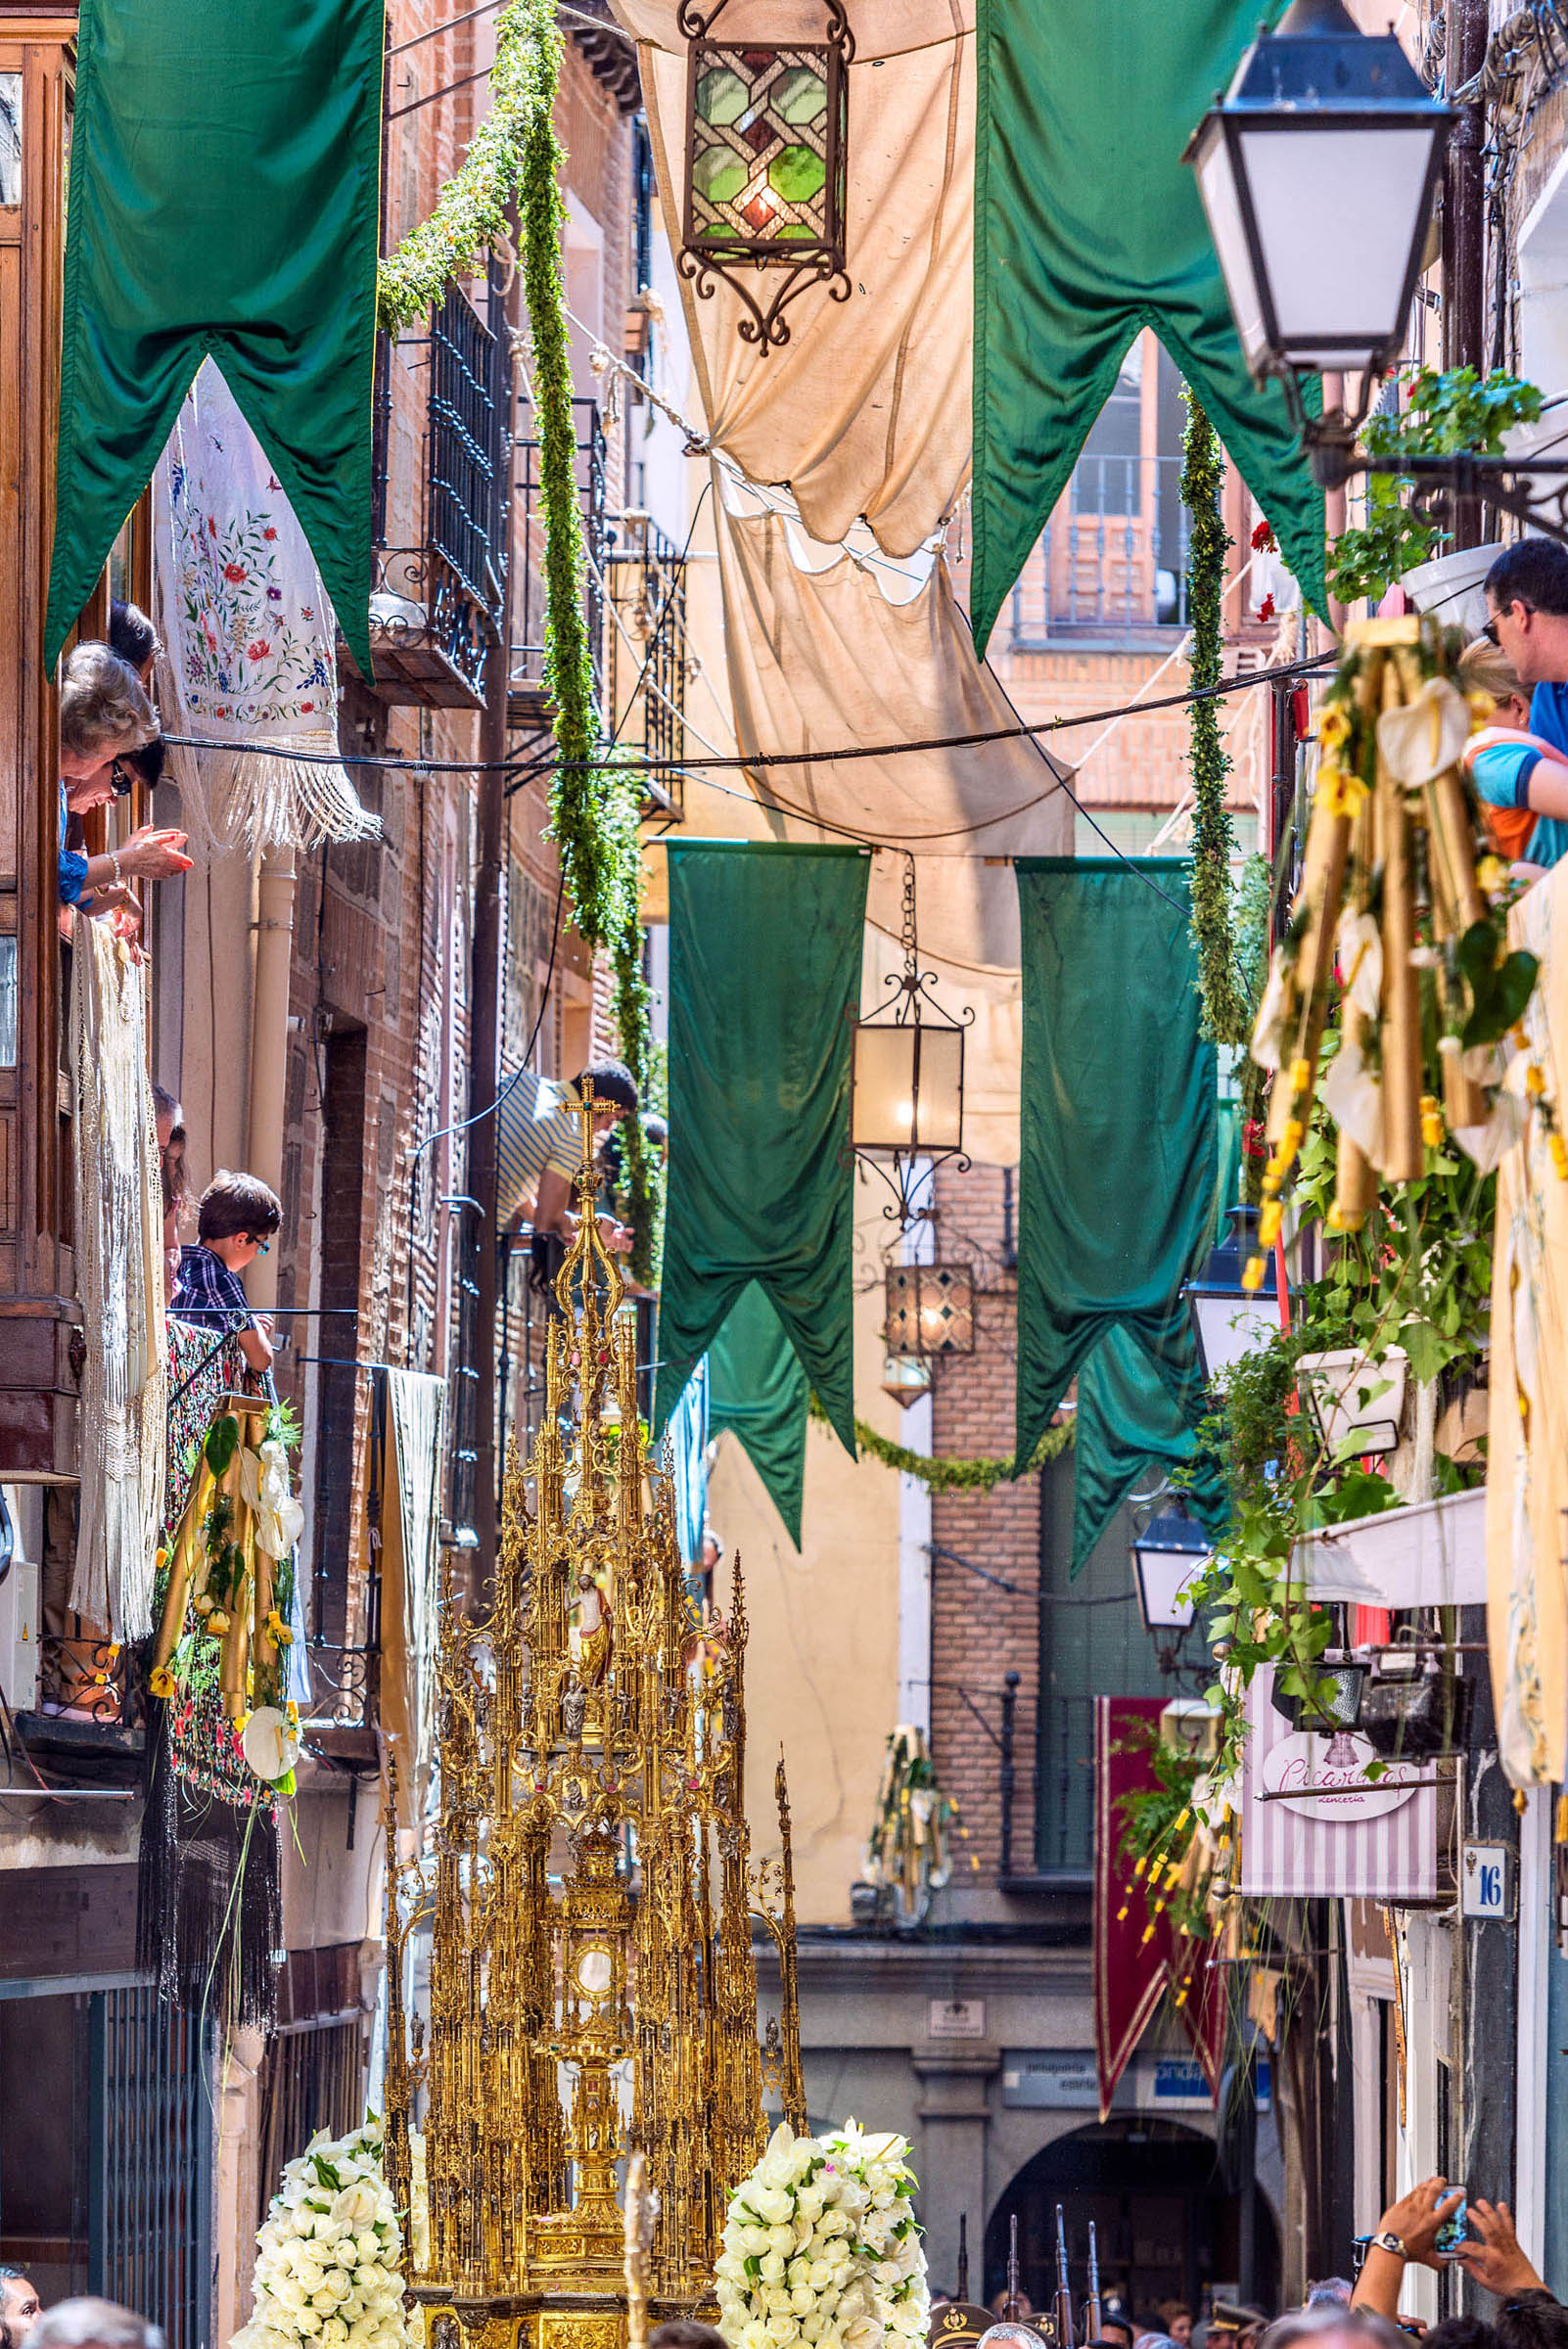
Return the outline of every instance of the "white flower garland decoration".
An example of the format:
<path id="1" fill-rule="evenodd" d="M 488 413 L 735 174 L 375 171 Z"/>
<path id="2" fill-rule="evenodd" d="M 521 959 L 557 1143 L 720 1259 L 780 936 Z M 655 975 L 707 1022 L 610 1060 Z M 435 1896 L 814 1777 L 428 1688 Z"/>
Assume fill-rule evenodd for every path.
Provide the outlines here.
<path id="1" fill-rule="evenodd" d="M 796 2138 L 784 2124 L 776 2130 L 761 2159 L 731 2200 L 715 2275 L 720 2328 L 731 2349 L 884 2349 L 890 2333 L 900 2346 L 928 2329 L 929 2307 L 924 2255 L 912 2211 L 913 2176 L 906 2166 L 907 2141 L 892 2134 L 866 2136 L 853 2121 L 827 2139 Z"/>
<path id="2" fill-rule="evenodd" d="M 412 2349 L 403 2312 L 402 2234 L 382 2163 L 383 2124 L 376 2118 L 337 2141 L 320 2132 L 301 2155 L 290 2162 L 258 2234 L 253 2319 L 232 2338 L 233 2349 Z"/>

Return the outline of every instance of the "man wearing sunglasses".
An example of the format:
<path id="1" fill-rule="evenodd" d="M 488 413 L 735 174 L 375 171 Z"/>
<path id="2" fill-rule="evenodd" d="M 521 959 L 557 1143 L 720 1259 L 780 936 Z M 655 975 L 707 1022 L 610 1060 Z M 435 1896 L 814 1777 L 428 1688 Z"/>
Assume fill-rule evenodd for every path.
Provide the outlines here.
<path id="1" fill-rule="evenodd" d="M 135 672 L 103 643 L 78 644 L 66 663 L 60 687 L 60 809 L 59 891 L 61 905 L 94 913 L 120 907 L 128 917 L 138 911 L 125 884 L 132 879 L 155 880 L 175 877 L 190 869 L 183 831 L 142 826 L 119 849 L 96 855 L 67 845 L 69 819 L 129 793 L 136 779 L 125 760 L 159 734 L 158 721 Z"/>
<path id="2" fill-rule="evenodd" d="M 1531 731 L 1568 753 L 1568 546 L 1543 537 L 1529 537 L 1511 544 L 1497 558 L 1487 576 L 1485 588 L 1490 618 L 1483 633 L 1502 652 L 1524 686 L 1534 688 Z"/>

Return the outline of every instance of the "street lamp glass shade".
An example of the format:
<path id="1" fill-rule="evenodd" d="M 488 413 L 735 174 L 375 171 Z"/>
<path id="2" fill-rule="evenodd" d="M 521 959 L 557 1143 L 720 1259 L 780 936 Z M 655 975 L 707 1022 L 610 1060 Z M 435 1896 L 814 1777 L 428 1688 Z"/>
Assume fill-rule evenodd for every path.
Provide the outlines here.
<path id="1" fill-rule="evenodd" d="M 1338 0 L 1295 0 L 1274 33 L 1263 33 L 1246 54 L 1226 95 L 1206 116 L 1188 148 L 1243 350 L 1254 376 L 1386 369 L 1400 353 L 1423 253 L 1451 110 L 1429 94 L 1393 34 L 1362 34 Z"/>
<path id="2" fill-rule="evenodd" d="M 1146 1632 L 1185 1632 L 1193 1622 L 1196 1607 L 1189 1587 L 1209 1557 L 1208 1543 L 1201 1528 L 1192 1520 L 1174 1512 L 1157 1516 L 1131 1543 L 1139 1607 Z"/>
<path id="3" fill-rule="evenodd" d="M 1286 366 L 1307 370 L 1379 368 L 1400 351 L 1429 213 L 1429 170 L 1439 128 L 1373 125 L 1311 130 L 1249 124 L 1238 128 L 1241 169 L 1252 203 L 1265 281 L 1271 297 L 1277 349 Z"/>
<path id="4" fill-rule="evenodd" d="M 1215 1288 L 1193 1283 L 1186 1292 L 1206 1380 L 1221 1378 L 1243 1358 L 1270 1340 L 1280 1327 L 1278 1308 L 1272 1292 L 1250 1294 L 1237 1288 Z"/>
<path id="5" fill-rule="evenodd" d="M 1281 1325 L 1274 1282 L 1250 1292 L 1242 1284 L 1243 1264 L 1256 1252 L 1259 1210 L 1246 1204 L 1226 1211 L 1230 1228 L 1210 1254 L 1202 1277 L 1183 1288 L 1205 1381 L 1221 1379 L 1241 1359 L 1269 1340 Z"/>
<path id="6" fill-rule="evenodd" d="M 854 1149 L 909 1153 L 958 1151 L 962 1145 L 963 1029 L 911 1021 L 902 1024 L 858 1022 L 854 1034 L 852 1138 Z"/>

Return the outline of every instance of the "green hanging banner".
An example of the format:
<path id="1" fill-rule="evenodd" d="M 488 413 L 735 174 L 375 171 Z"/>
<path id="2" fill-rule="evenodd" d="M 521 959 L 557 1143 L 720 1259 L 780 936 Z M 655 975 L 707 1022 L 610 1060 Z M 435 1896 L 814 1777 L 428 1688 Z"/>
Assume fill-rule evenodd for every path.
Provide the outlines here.
<path id="1" fill-rule="evenodd" d="M 745 1288 L 709 1350 L 709 1435 L 731 1430 L 746 1450 L 795 1546 L 800 1549 L 808 1398 L 807 1380 L 775 1310 L 755 1280 Z"/>
<path id="2" fill-rule="evenodd" d="M 654 1434 L 659 1435 L 691 1372 L 753 1279 L 769 1299 L 833 1427 L 853 1456 L 852 1163 L 849 1150 L 852 1022 L 858 1001 L 869 855 L 855 847 L 671 841 L 668 846 L 669 917 L 669 1161 Z"/>
<path id="3" fill-rule="evenodd" d="M 970 606 L 976 643 L 983 652 L 999 610 L 1044 529 L 1138 329 L 1151 326 L 1204 406 L 1269 521 L 1310 604 L 1324 610 L 1324 510 L 1276 383 L 1260 392 L 1247 373 L 1192 172 L 1180 160 L 1189 136 L 1266 18 L 1278 15 L 1282 0 L 978 0 L 974 313 L 973 562 Z"/>
<path id="4" fill-rule="evenodd" d="M 1045 858 L 1018 860 L 1023 985 L 1016 1458 L 1028 1461 L 1076 1374 L 1080 1380 L 1076 1444 L 1075 1572 L 1086 1557 L 1116 1505 L 1147 1460 L 1184 1461 L 1202 1405 L 1202 1379 L 1181 1288 L 1201 1267 L 1213 1239 L 1218 1160 L 1215 1049 L 1202 1039 L 1184 861 Z"/>
<path id="5" fill-rule="evenodd" d="M 81 0 L 65 271 L 56 525 L 46 629 L 46 659 L 52 666 L 96 582 L 115 537 L 147 484 L 202 359 L 210 353 L 261 443 L 310 545 L 357 666 L 371 673 L 367 609 L 372 544 L 372 396 L 385 0 Z"/>

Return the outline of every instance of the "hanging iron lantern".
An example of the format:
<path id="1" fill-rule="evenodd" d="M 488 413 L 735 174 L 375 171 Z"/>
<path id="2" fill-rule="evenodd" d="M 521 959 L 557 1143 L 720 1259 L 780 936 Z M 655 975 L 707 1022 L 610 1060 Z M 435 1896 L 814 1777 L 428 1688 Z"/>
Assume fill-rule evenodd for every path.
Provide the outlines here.
<path id="1" fill-rule="evenodd" d="M 785 306 L 809 285 L 823 285 L 836 301 L 849 299 L 852 290 L 846 267 L 848 68 L 855 50 L 843 0 L 825 0 L 825 39 L 819 43 L 727 45 L 708 37 L 729 1 L 701 10 L 682 0 L 676 22 L 689 46 L 684 230 L 676 267 L 701 298 L 711 298 L 719 279 L 732 288 L 746 307 L 738 333 L 763 353 L 790 341 Z M 775 283 L 764 300 L 767 279 L 750 282 L 757 272 L 774 272 Z"/>
<path id="2" fill-rule="evenodd" d="M 883 1211 L 904 1230 L 924 1213 L 911 1204 L 938 1165 L 951 1160 L 964 1173 L 971 1163 L 962 1154 L 964 1033 L 975 1014 L 969 1007 L 958 1021 L 943 1010 L 932 992 L 934 975 L 920 972 L 916 932 L 914 858 L 906 852 L 902 912 L 902 970 L 887 979 L 894 995 L 880 1010 L 853 1023 L 851 1137 L 853 1153 L 874 1167 L 895 1194 L 895 1204 Z"/>
<path id="3" fill-rule="evenodd" d="M 931 1358 L 953 1354 L 972 1354 L 975 1349 L 974 1284 L 971 1267 L 963 1263 L 889 1264 L 885 1273 L 886 1306 L 884 1339 L 890 1355 Z"/>

